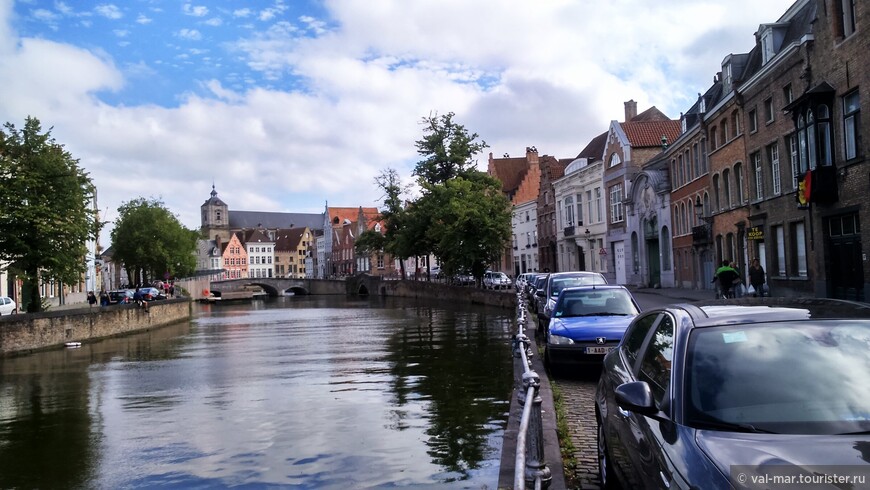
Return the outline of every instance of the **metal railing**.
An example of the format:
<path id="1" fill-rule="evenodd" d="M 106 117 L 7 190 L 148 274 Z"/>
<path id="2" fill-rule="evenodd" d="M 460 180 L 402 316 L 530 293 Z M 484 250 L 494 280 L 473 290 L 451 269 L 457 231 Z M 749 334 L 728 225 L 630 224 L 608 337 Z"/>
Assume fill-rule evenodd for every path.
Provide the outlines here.
<path id="1" fill-rule="evenodd" d="M 517 299 L 517 316 L 518 332 L 513 341 L 513 356 L 521 360 L 523 368 L 523 390 L 517 394 L 517 400 L 524 407 L 518 431 L 514 471 L 514 490 L 524 490 L 528 484 L 537 490 L 548 488 L 552 479 L 551 471 L 546 464 L 544 456 L 544 443 L 542 413 L 541 409 L 542 399 L 539 393 L 540 385 L 540 377 L 531 367 L 531 340 L 525 335 L 526 317 L 527 312 L 524 295 L 520 292 Z"/>

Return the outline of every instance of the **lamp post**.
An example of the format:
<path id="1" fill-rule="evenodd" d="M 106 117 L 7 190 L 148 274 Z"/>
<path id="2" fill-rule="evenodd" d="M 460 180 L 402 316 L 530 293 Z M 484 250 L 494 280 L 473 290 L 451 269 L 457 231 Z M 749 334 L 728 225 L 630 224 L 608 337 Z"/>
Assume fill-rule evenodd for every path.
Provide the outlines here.
<path id="1" fill-rule="evenodd" d="M 590 230 L 587 228 L 584 233 L 590 253 L 590 270 L 595 270 L 594 257 L 595 257 L 594 250 L 594 240 L 592 239 Z"/>

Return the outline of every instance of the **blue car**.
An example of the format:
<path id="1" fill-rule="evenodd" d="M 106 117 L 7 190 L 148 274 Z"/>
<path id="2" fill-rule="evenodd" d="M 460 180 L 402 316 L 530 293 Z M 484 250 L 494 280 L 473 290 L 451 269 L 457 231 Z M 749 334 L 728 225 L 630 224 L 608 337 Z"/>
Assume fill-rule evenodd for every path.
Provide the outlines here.
<path id="1" fill-rule="evenodd" d="M 561 290 L 555 302 L 547 330 L 544 357 L 545 364 L 552 373 L 567 368 L 579 368 L 590 367 L 596 370 L 600 368 L 604 356 L 615 348 L 622 338 L 628 325 L 641 310 L 629 291 L 622 285 L 602 285 L 571 287 Z"/>

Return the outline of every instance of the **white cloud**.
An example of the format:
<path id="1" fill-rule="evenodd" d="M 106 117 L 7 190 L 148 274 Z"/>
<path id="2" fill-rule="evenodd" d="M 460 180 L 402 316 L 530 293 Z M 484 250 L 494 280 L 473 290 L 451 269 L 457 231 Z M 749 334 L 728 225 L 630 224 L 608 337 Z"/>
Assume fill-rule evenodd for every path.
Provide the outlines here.
<path id="1" fill-rule="evenodd" d="M 189 3 L 183 5 L 183 12 L 187 15 L 198 17 L 202 17 L 208 15 L 209 9 L 205 6 L 193 6 Z"/>
<path id="2" fill-rule="evenodd" d="M 200 32 L 195 29 L 190 29 L 184 28 L 179 30 L 176 34 L 179 38 L 190 40 L 201 40 L 202 37 Z"/>
<path id="3" fill-rule="evenodd" d="M 105 17 L 112 20 L 116 20 L 123 17 L 123 13 L 116 5 L 112 4 L 101 4 L 94 8 L 94 10 L 97 14 Z"/>
<path id="4" fill-rule="evenodd" d="M 218 17 L 214 17 L 210 19 L 209 19 L 202 23 L 214 27 L 218 27 L 222 25 L 223 23 L 222 19 Z"/>
<path id="5" fill-rule="evenodd" d="M 125 80 L 158 80 L 170 66 L 203 66 L 204 51 L 175 46 L 182 59 L 120 60 L 121 71 L 108 58 L 69 45 L 19 37 L 9 26 L 10 4 L 0 1 L 0 120 L 20 123 L 29 114 L 39 117 L 92 175 L 100 191 L 100 207 L 115 210 L 120 203 L 137 197 L 160 196 L 189 228 L 199 225 L 199 205 L 209 196 L 212 180 L 231 209 L 319 212 L 327 198 L 334 205 L 377 205 L 380 194 L 371 183 L 381 169 L 394 166 L 407 181 L 418 157 L 413 142 L 421 137 L 420 119 L 432 111 L 457 113 L 456 120 L 486 140 L 494 154 L 521 154 L 527 145 L 561 158 L 574 156 L 613 119 L 623 118 L 623 101 L 634 98 L 640 111 L 654 104 L 673 117 L 690 106 L 699 91 L 707 89 L 725 54 L 749 51 L 758 23 L 775 21 L 792 1 L 714 0 L 648 2 L 637 0 L 582 2 L 558 0 L 531 3 L 524 0 L 446 0 L 417 2 L 329 0 L 322 21 L 308 15 L 252 28 L 249 36 L 232 45 L 232 53 L 246 62 L 250 71 L 228 64 L 230 72 L 207 77 L 170 108 L 149 104 L 105 104 L 94 94 L 122 89 Z M 228 60 L 223 45 L 209 45 L 209 59 Z M 175 36 L 192 41 L 203 37 L 196 29 L 179 29 Z M 249 9 L 232 11 L 235 18 L 265 18 Z M 273 20 L 287 8 L 278 2 L 264 14 Z M 100 15 L 121 10 L 104 5 Z M 262 76 L 269 80 L 270 87 L 257 86 Z"/>
<path id="6" fill-rule="evenodd" d="M 54 5 L 56 10 L 60 11 L 64 15 L 70 16 L 74 14 L 73 9 L 63 1 L 55 1 Z"/>
<path id="7" fill-rule="evenodd" d="M 127 37 L 130 33 L 130 31 L 125 29 L 116 29 L 112 31 L 116 37 L 122 38 Z"/>
<path id="8" fill-rule="evenodd" d="M 136 21 L 138 24 L 145 25 L 150 24 L 153 20 L 145 15 L 140 13 L 137 17 Z"/>

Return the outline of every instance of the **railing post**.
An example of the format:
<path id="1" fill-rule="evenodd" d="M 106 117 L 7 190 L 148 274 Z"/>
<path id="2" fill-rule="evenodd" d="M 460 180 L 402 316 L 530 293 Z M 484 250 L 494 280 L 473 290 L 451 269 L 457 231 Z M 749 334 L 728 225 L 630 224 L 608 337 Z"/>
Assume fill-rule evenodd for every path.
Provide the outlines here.
<path id="1" fill-rule="evenodd" d="M 536 488 L 535 481 L 540 479 L 542 488 L 548 488 L 552 480 L 551 472 L 545 463 L 544 448 L 543 426 L 541 409 L 542 401 L 540 394 L 540 379 L 535 371 L 528 371 L 523 376 L 523 385 L 525 389 L 521 395 L 523 404 L 530 387 L 534 389 L 532 405 L 526 442 L 526 454 L 525 481 L 530 488 Z"/>

